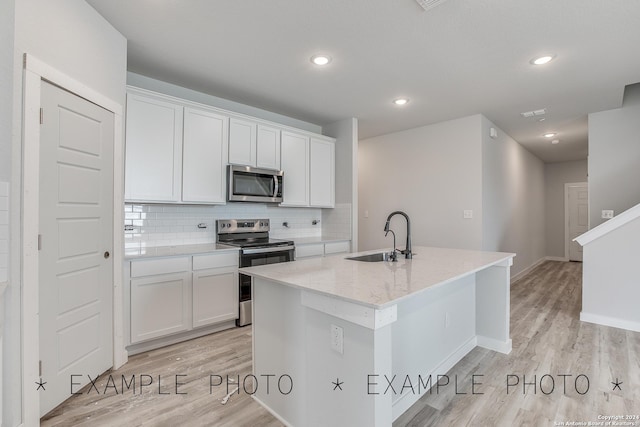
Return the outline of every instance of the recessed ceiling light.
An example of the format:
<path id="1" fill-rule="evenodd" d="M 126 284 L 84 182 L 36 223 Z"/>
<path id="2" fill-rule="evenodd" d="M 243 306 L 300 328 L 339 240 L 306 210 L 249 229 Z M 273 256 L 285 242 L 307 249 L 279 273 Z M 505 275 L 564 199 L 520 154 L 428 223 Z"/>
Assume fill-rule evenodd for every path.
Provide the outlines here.
<path id="1" fill-rule="evenodd" d="M 549 133 L 545 133 L 543 136 L 547 138 L 551 138 L 557 135 L 555 134 L 557 133 L 550 132 Z"/>
<path id="2" fill-rule="evenodd" d="M 331 57 L 327 55 L 315 55 L 311 57 L 311 62 L 316 65 L 321 66 L 328 65 L 331 61 Z"/>
<path id="3" fill-rule="evenodd" d="M 555 139 L 550 142 L 554 145 L 555 145 L 559 143 L 561 141 L 557 139 Z"/>
<path id="4" fill-rule="evenodd" d="M 409 101 L 409 99 L 407 98 L 398 98 L 392 101 L 396 105 L 401 106 L 406 105 Z"/>
<path id="5" fill-rule="evenodd" d="M 542 56 L 531 59 L 530 63 L 533 65 L 543 65 L 548 63 L 554 59 L 556 55 L 545 55 L 543 56 Z"/>

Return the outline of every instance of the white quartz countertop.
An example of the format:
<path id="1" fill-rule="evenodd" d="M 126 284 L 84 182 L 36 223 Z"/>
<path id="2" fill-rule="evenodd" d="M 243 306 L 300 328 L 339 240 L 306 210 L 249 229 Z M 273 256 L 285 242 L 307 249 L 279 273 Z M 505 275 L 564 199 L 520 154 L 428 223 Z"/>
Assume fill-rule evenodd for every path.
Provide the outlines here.
<path id="1" fill-rule="evenodd" d="M 126 248 L 124 255 L 125 260 L 156 257 L 188 255 L 225 251 L 239 251 L 238 247 L 215 243 L 209 243 L 207 244 L 177 245 L 173 246 L 145 247 Z"/>
<path id="2" fill-rule="evenodd" d="M 245 268 L 239 269 L 242 273 L 298 288 L 319 293 L 379 309 L 396 303 L 415 294 L 474 273 L 490 266 L 502 263 L 514 257 L 514 253 L 505 253 L 426 247 L 413 247 L 413 259 L 407 260 L 399 253 L 397 262 L 365 262 L 349 260 L 344 258 L 383 251 L 377 250 L 329 257 L 305 259 L 292 262 Z"/>
<path id="3" fill-rule="evenodd" d="M 292 238 L 295 244 L 296 245 L 319 244 L 323 243 L 342 242 L 349 241 L 352 239 L 346 238 L 336 238 L 320 236 L 314 237 Z"/>

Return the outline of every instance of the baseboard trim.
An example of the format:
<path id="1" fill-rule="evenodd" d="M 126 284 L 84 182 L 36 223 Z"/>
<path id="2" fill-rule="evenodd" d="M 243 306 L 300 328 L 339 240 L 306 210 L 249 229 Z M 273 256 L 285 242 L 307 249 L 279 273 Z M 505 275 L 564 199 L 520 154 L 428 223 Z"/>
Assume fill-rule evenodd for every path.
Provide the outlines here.
<path id="1" fill-rule="evenodd" d="M 509 354 L 512 350 L 512 341 L 510 338 L 506 341 L 501 341 L 491 338 L 483 336 L 477 336 L 477 345 L 484 348 L 505 354 Z"/>
<path id="2" fill-rule="evenodd" d="M 605 316 L 590 313 L 580 312 L 580 320 L 586 322 L 606 326 L 637 332 L 640 332 L 640 322 L 630 321 L 622 319 Z"/>
<path id="3" fill-rule="evenodd" d="M 455 350 L 441 363 L 429 373 L 425 374 L 424 379 L 431 375 L 433 378 L 437 378 L 437 375 L 443 375 L 451 369 L 474 348 L 478 345 L 478 341 L 477 337 L 473 337 Z M 408 394 L 402 394 L 397 400 L 392 403 L 392 418 L 394 421 L 423 396 L 419 394 Z"/>
<path id="4" fill-rule="evenodd" d="M 546 257 L 543 257 L 528 267 L 516 274 L 511 277 L 511 284 L 513 284 L 524 277 L 525 276 L 545 261 L 546 261 Z"/>

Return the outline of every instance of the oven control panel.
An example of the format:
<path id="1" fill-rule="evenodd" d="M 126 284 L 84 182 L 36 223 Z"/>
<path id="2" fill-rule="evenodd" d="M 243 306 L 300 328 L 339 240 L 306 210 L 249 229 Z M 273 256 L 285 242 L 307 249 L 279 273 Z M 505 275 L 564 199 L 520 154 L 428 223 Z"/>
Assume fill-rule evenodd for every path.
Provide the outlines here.
<path id="1" fill-rule="evenodd" d="M 216 222 L 218 234 L 236 233 L 259 232 L 268 232 L 270 229 L 269 219 L 234 219 L 232 220 L 217 220 Z"/>

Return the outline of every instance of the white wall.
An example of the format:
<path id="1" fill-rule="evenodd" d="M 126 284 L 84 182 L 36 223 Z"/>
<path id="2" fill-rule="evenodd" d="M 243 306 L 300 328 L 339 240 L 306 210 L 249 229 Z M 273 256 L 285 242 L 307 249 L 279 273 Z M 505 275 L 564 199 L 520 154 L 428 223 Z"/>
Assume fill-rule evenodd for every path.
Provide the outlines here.
<path id="1" fill-rule="evenodd" d="M 266 120 L 316 133 L 322 133 L 322 128 L 318 125 L 296 119 L 254 107 L 200 92 L 131 72 L 127 72 L 127 84 L 133 86 L 165 94 L 203 104 L 212 106 Z"/>
<path id="2" fill-rule="evenodd" d="M 0 181 L 8 182 L 10 178 L 12 126 L 13 72 L 14 18 L 14 6 L 15 0 L 2 0 L 0 3 L 0 98 L 3 102 L 0 102 Z"/>
<path id="3" fill-rule="evenodd" d="M 587 182 L 587 160 L 574 161 L 545 164 L 546 222 L 546 255 L 552 257 L 557 257 L 564 258 L 565 254 L 565 202 L 564 185 L 568 183 Z"/>
<path id="4" fill-rule="evenodd" d="M 17 426 L 21 420 L 21 390 L 20 291 L 20 201 L 22 110 L 22 72 L 23 56 L 25 52 L 81 83 L 124 106 L 126 77 L 126 39 L 119 33 L 91 7 L 82 0 L 20 0 L 15 2 L 15 45 L 13 53 L 12 84 L 13 90 L 11 160 L 11 212 L 10 216 L 11 244 L 10 275 L 6 298 L 5 348 L 9 349 L 3 361 L 3 385 L 5 392 L 3 396 L 3 426 Z M 0 150 L 4 150 L 4 145 L 0 142 Z M 2 0 L 3 9 L 7 2 Z"/>
<path id="5" fill-rule="evenodd" d="M 482 115 L 482 198 L 483 214 L 482 218 L 483 250 L 509 252 L 517 253 L 511 272 L 513 277 L 545 257 L 545 239 L 544 229 L 545 225 L 544 164 L 540 159 L 533 155 Z M 489 137 L 491 126 L 497 130 L 498 135 L 495 140 Z"/>
<path id="6" fill-rule="evenodd" d="M 322 126 L 323 134 L 336 138 L 335 149 L 335 209 L 322 209 L 324 234 L 328 237 L 344 237 L 348 235 L 352 240 L 352 252 L 358 250 L 358 170 L 358 120 L 354 117 Z"/>
<path id="7" fill-rule="evenodd" d="M 640 258 L 640 247 L 637 243 L 640 239 L 640 218 L 636 218 L 622 226 L 592 241 L 584 246 L 583 280 L 581 320 L 640 332 L 640 311 L 637 306 L 640 299 L 640 283 L 638 279 L 638 269 L 637 265 Z"/>
<path id="8" fill-rule="evenodd" d="M 615 216 L 640 202 L 640 143 L 640 83 L 626 87 L 624 100 L 622 108 L 595 113 L 589 115 L 589 153 L 588 164 L 589 176 L 588 180 L 589 188 L 590 227 L 594 227 L 603 222 L 601 215 L 602 209 L 613 209 Z"/>
<path id="9" fill-rule="evenodd" d="M 406 212 L 411 219 L 412 243 L 416 245 L 473 249 L 482 249 L 482 196 L 481 141 L 480 137 L 481 115 L 477 115 L 376 137 L 360 141 L 358 154 L 359 174 L 359 250 L 392 247 L 392 234 L 385 238 L 383 230 L 387 215 L 393 211 L 400 210 Z M 405 227 L 403 217 L 395 216 L 391 225 L 397 236 L 397 247 L 404 249 L 405 241 Z M 474 219 L 463 219 L 463 210 L 474 210 Z"/>

